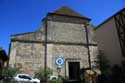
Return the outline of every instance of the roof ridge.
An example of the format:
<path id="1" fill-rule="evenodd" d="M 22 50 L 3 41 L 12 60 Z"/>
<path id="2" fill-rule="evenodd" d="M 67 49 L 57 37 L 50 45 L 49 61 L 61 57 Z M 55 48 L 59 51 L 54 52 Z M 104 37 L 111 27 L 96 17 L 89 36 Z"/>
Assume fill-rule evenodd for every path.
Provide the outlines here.
<path id="1" fill-rule="evenodd" d="M 81 17 L 85 17 L 83 16 L 70 8 L 66 6 L 63 6 L 61 7 L 53 12 L 53 13 L 58 14 L 65 15 L 74 16 Z M 87 18 L 86 16 L 85 18 Z"/>
<path id="2" fill-rule="evenodd" d="M 108 21 L 112 18 L 117 15 L 123 11 L 125 11 L 125 8 L 123 8 L 119 10 L 112 15 L 107 18 L 102 22 L 98 25 L 96 27 L 94 30 L 98 29 L 99 27 Z"/>

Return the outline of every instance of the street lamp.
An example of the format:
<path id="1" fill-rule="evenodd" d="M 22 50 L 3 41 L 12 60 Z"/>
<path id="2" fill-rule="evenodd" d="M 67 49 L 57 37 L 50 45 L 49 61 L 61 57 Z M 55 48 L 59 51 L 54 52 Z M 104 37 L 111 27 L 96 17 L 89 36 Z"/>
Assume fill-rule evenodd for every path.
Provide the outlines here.
<path id="1" fill-rule="evenodd" d="M 91 70 L 91 59 L 90 54 L 89 43 L 89 39 L 87 26 L 89 26 L 89 23 L 85 23 L 85 27 L 86 37 L 86 44 L 87 48 L 88 58 L 89 67 Z"/>

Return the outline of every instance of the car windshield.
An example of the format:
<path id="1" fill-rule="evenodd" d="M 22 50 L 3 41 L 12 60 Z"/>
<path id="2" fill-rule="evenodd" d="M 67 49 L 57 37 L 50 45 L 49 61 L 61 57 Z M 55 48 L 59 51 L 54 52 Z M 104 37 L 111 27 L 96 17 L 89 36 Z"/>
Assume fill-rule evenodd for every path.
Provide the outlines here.
<path id="1" fill-rule="evenodd" d="M 26 79 L 31 79 L 29 80 L 33 79 L 29 76 L 23 75 L 19 75 L 19 78 Z"/>

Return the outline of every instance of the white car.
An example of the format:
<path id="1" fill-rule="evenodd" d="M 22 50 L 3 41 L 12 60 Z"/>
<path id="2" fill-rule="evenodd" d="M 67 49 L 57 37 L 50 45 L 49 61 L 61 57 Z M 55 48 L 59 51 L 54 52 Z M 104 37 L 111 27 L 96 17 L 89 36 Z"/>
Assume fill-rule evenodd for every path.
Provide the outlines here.
<path id="1" fill-rule="evenodd" d="M 35 79 L 30 76 L 31 75 L 25 74 L 18 74 L 14 77 L 14 81 L 18 82 L 19 83 L 23 83 L 21 82 L 26 83 L 40 83 L 40 80 L 39 79 Z"/>
<path id="2" fill-rule="evenodd" d="M 58 78 L 59 77 L 55 75 L 51 75 L 49 78 L 49 80 L 57 80 Z"/>

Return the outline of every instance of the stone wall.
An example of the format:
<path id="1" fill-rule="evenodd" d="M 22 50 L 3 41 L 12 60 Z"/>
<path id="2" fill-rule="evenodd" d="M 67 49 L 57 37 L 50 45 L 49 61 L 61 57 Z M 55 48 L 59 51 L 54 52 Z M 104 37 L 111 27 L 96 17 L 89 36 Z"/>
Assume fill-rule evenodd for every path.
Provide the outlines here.
<path id="1" fill-rule="evenodd" d="M 48 20 L 47 23 L 47 43 L 48 41 L 47 48 L 47 66 L 53 70 L 55 75 L 56 73 L 57 75 L 57 70 L 55 64 L 55 59 L 57 56 L 61 56 L 64 57 L 65 61 L 65 63 L 61 71 L 61 75 L 66 76 L 68 76 L 68 62 L 80 62 L 80 68 L 84 67 L 84 68 L 88 67 L 88 55 L 86 45 L 86 36 L 85 25 L 81 23 L 76 22 L 77 21 L 79 21 L 78 18 L 75 20 L 72 19 L 74 22 L 64 22 L 65 19 L 60 19 L 64 21 L 51 20 Z M 13 66 L 19 67 L 23 72 L 29 73 L 33 74 L 32 73 L 41 67 L 44 68 L 44 56 L 45 48 L 44 50 L 45 34 L 45 21 L 43 21 L 43 24 L 40 29 L 34 32 L 30 33 L 20 34 L 11 36 L 11 40 L 10 59 L 10 64 Z M 89 42 L 91 44 L 90 49 L 92 61 L 94 61 L 97 54 L 97 45 L 95 41 L 94 42 L 94 37 L 93 26 L 89 25 L 88 27 L 87 25 L 88 30 Z M 70 21 L 71 19 L 71 17 L 70 16 Z M 84 21 L 87 22 L 89 21 Z"/>
<path id="2" fill-rule="evenodd" d="M 47 58 L 48 56 L 47 61 L 48 67 L 52 69 L 54 72 L 54 74 L 57 74 L 57 68 L 55 62 L 56 57 L 60 56 L 63 57 L 64 57 L 65 61 L 64 65 L 61 69 L 61 75 L 64 76 L 68 76 L 68 62 L 80 62 L 80 68 L 86 68 L 90 67 L 88 65 L 88 55 L 86 46 L 74 45 L 57 44 L 56 44 L 48 44 L 47 47 L 48 45 L 47 55 L 48 53 Z M 98 55 L 97 48 L 97 46 L 90 46 L 90 52 L 91 56 L 92 66 L 95 66 L 95 64 L 96 63 L 92 62 L 98 60 L 96 59 L 96 55 Z"/>
<path id="3" fill-rule="evenodd" d="M 59 22 L 64 23 L 69 23 L 78 24 L 82 24 L 86 23 L 90 21 L 91 20 L 85 17 L 76 17 L 78 16 L 74 17 L 76 16 L 63 15 L 59 14 L 49 13 L 47 17 L 48 20 L 51 21 Z"/>
<path id="4" fill-rule="evenodd" d="M 32 74 L 33 72 L 37 70 L 41 67 L 44 67 L 44 48 L 43 44 L 39 43 L 34 43 L 28 42 L 30 43 L 26 42 L 12 42 L 12 45 L 15 44 L 15 46 L 16 44 L 15 49 L 14 48 L 13 50 L 14 46 L 11 46 L 12 48 L 10 49 L 12 49 L 10 53 L 10 63 L 8 63 L 13 65 L 11 66 L 17 66 L 15 67 L 20 68 L 21 71 L 24 72 Z"/>
<path id="5" fill-rule="evenodd" d="M 47 23 L 48 27 L 48 41 L 51 40 L 49 41 L 60 42 L 73 43 L 77 43 L 77 44 L 79 43 L 86 44 L 86 36 L 85 25 L 83 24 L 78 24 L 59 22 L 48 21 Z M 89 41 L 91 43 L 96 44 L 96 42 L 94 40 L 94 31 L 92 30 L 93 28 L 90 24 L 88 27 Z"/>
<path id="6" fill-rule="evenodd" d="M 68 75 L 68 62 L 71 61 L 76 62 L 76 61 L 80 62 L 80 67 L 82 68 L 83 67 L 87 67 L 88 65 L 87 52 L 86 54 L 87 49 L 83 46 L 69 45 L 54 45 L 53 51 L 54 49 L 53 55 L 54 53 L 54 57 L 60 56 L 64 57 L 65 61 L 65 64 L 62 68 L 62 70 L 61 75 L 65 76 L 65 73 L 67 77 Z M 55 63 L 55 58 L 53 58 L 53 63 Z M 55 65 L 53 67 L 54 70 L 56 70 L 56 67 L 54 67 Z"/>

